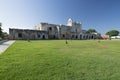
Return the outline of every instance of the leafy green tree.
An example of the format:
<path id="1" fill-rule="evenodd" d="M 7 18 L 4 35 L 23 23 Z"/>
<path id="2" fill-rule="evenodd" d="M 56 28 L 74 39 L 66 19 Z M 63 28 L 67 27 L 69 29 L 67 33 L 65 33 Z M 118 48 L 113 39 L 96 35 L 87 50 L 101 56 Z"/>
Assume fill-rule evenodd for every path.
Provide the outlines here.
<path id="1" fill-rule="evenodd" d="M 2 27 L 2 23 L 0 22 L 0 40 L 2 40 L 3 36 L 2 28 L 1 27 Z"/>
<path id="2" fill-rule="evenodd" d="M 8 33 L 6 32 L 2 32 L 2 38 L 5 39 L 9 39 L 10 37 Z"/>
<path id="3" fill-rule="evenodd" d="M 98 32 L 94 29 L 89 29 L 85 32 L 88 33 Z"/>
<path id="4" fill-rule="evenodd" d="M 114 36 L 118 36 L 119 32 L 120 31 L 115 30 L 111 30 L 107 32 L 106 35 Z"/>
<path id="5" fill-rule="evenodd" d="M 0 37 L 2 37 L 2 29 L 0 25 Z"/>

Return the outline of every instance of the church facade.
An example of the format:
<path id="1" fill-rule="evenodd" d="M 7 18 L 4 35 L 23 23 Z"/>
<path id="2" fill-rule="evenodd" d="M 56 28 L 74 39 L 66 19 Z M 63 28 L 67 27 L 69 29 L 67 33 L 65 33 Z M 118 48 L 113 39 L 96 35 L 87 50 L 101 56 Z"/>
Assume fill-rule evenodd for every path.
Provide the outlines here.
<path id="1" fill-rule="evenodd" d="M 99 35 L 94 33 L 89 33 L 89 34 L 85 32 L 87 31 L 83 30 L 82 29 L 82 24 L 77 22 L 72 22 L 74 21 L 70 18 L 71 19 L 68 19 L 67 25 L 50 24 L 48 23 L 41 23 L 35 26 L 35 29 L 29 30 L 31 29 L 12 29 L 10 28 L 9 30 L 10 38 L 14 40 L 29 40 L 27 39 L 34 40 L 43 40 L 47 39 L 45 40 L 50 39 L 68 39 L 79 40 L 94 39 L 98 37 L 99 37 Z"/>

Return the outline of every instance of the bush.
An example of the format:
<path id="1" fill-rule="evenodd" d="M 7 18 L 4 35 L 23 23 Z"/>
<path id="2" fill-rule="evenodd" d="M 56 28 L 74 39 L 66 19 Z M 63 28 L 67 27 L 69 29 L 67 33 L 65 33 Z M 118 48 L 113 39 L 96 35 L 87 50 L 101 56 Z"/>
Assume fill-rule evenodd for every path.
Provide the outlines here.
<path id="1" fill-rule="evenodd" d="M 0 42 L 2 40 L 1 36 L 0 38 Z"/>

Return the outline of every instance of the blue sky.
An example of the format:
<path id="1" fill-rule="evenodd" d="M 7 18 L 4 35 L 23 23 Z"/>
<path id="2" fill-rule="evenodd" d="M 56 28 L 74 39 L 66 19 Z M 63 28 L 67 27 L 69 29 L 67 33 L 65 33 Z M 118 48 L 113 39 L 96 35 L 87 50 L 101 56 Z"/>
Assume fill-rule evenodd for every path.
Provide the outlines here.
<path id="1" fill-rule="evenodd" d="M 69 17 L 70 17 L 75 21 L 82 22 L 82 28 L 87 30 L 87 29 L 91 28 L 95 29 L 102 34 L 104 34 L 108 31 L 114 29 L 119 30 L 120 32 L 120 0 L 0 0 L 0 23 L 1 21 L 3 25 L 2 26 L 3 30 L 8 32 L 9 28 L 25 28 L 32 29 L 33 27 L 41 22 L 45 22 L 57 24 L 66 24 Z"/>

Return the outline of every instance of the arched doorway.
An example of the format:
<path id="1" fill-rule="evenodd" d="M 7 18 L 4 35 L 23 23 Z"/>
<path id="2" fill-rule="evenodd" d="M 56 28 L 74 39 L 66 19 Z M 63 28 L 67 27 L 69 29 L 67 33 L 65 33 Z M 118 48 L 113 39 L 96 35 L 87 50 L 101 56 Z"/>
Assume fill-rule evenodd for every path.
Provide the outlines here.
<path id="1" fill-rule="evenodd" d="M 56 39 L 56 36 L 54 34 L 53 39 Z"/>
<path id="2" fill-rule="evenodd" d="M 45 35 L 44 36 L 43 34 L 42 39 L 45 39 Z"/>
<path id="3" fill-rule="evenodd" d="M 78 38 L 77 34 L 76 36 L 76 40 Z"/>
<path id="4" fill-rule="evenodd" d="M 82 35 L 80 35 L 80 39 L 82 39 Z"/>

